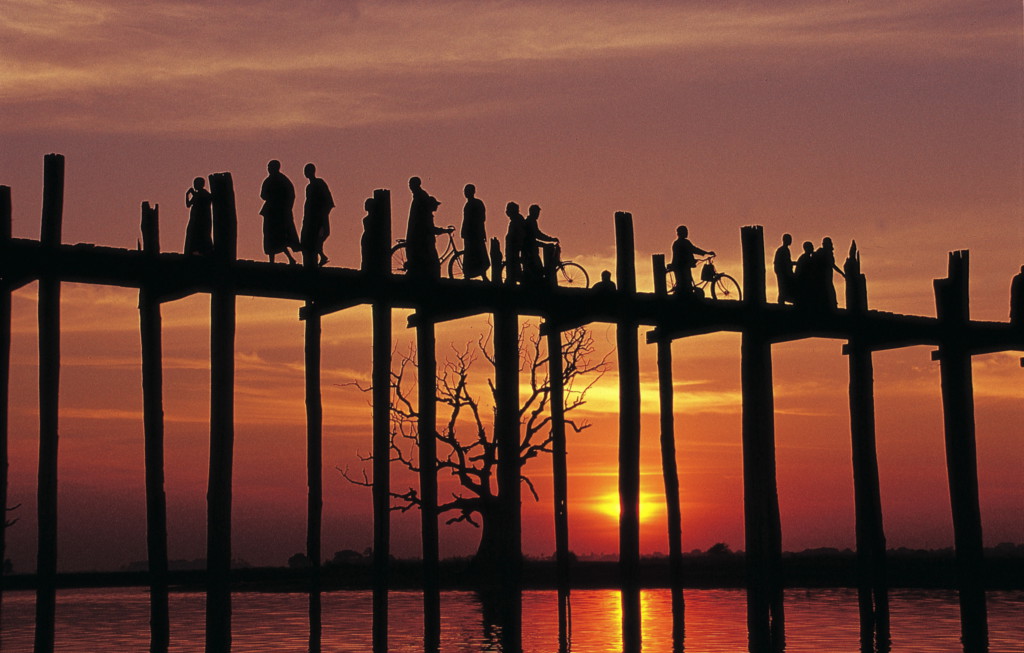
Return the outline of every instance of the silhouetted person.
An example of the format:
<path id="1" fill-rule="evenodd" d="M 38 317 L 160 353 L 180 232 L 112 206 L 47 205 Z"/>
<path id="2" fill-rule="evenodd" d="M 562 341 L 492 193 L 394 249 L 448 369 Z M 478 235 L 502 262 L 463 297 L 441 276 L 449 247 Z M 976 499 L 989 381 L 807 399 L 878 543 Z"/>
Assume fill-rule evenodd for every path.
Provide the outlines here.
<path id="1" fill-rule="evenodd" d="M 363 230 L 360 242 L 362 270 L 376 270 L 380 267 L 378 259 L 387 253 L 386 244 L 381 242 L 381 233 L 374 214 L 375 202 L 374 198 L 370 197 L 365 200 L 364 207 L 366 214 L 362 220 Z"/>
<path id="2" fill-rule="evenodd" d="M 833 270 L 845 278 L 845 273 L 836 265 L 833 242 L 827 237 L 822 240 L 822 246 L 815 251 L 812 260 L 817 289 L 817 298 L 821 306 L 831 309 L 837 308 L 837 296 L 834 283 Z"/>
<path id="3" fill-rule="evenodd" d="M 608 293 L 616 290 L 616 286 L 612 279 L 611 271 L 605 270 L 601 272 L 601 280 L 593 285 L 592 289 L 601 294 Z"/>
<path id="4" fill-rule="evenodd" d="M 1010 322 L 1020 327 L 1024 327 L 1024 266 L 1022 266 L 1019 273 L 1013 277 L 1011 284 L 1010 301 Z"/>
<path id="5" fill-rule="evenodd" d="M 463 251 L 462 260 L 464 276 L 468 279 L 479 276 L 486 280 L 486 273 L 490 263 L 487 250 L 485 222 L 485 205 L 481 200 L 475 197 L 476 190 L 474 184 L 467 184 L 464 189 L 464 194 L 467 199 L 463 212 L 463 220 L 460 233 L 463 240 Z"/>
<path id="6" fill-rule="evenodd" d="M 329 215 L 335 204 L 327 183 L 321 178 L 316 177 L 316 169 L 314 164 L 308 162 L 304 168 L 304 175 L 308 180 L 304 208 L 301 235 L 301 245 L 305 259 L 311 260 L 315 255 L 318 265 L 323 266 L 329 261 L 324 252 L 324 242 L 330 233 Z"/>
<path id="7" fill-rule="evenodd" d="M 294 222 L 293 210 L 295 198 L 294 184 L 280 171 L 281 163 L 275 159 L 267 163 L 268 175 L 262 184 L 260 196 L 264 201 L 260 213 L 263 217 L 263 245 L 265 254 L 269 255 L 269 260 L 273 263 L 276 253 L 284 253 L 290 264 L 296 262 L 289 249 L 298 251 L 301 246 Z"/>
<path id="8" fill-rule="evenodd" d="M 450 230 L 434 226 L 434 213 L 441 203 L 422 188 L 420 177 L 411 177 L 409 183 L 412 199 L 406 236 L 407 270 L 410 274 L 437 279 L 440 275 L 440 264 L 436 248 L 436 235 L 450 232 Z"/>
<path id="9" fill-rule="evenodd" d="M 193 186 L 186 191 L 185 198 L 185 203 L 189 210 L 189 218 L 186 229 L 184 251 L 185 255 L 196 254 L 208 254 L 213 251 L 212 230 L 212 196 L 205 188 L 205 181 L 201 176 L 194 179 Z"/>
<path id="10" fill-rule="evenodd" d="M 786 302 L 795 303 L 794 293 L 795 277 L 794 269 L 795 265 L 792 259 L 790 248 L 792 237 L 789 233 L 782 236 L 782 245 L 776 250 L 773 261 L 773 268 L 777 278 L 778 292 L 778 302 L 781 304 Z"/>
<path id="11" fill-rule="evenodd" d="M 506 206 L 506 214 L 509 219 L 509 224 L 505 239 L 506 273 L 506 280 L 510 283 L 515 283 L 521 281 L 523 277 L 523 268 L 522 253 L 525 240 L 525 219 L 520 212 L 518 204 L 514 202 L 509 202 Z"/>
<path id="12" fill-rule="evenodd" d="M 688 230 L 686 226 L 681 225 L 676 229 L 677 237 L 672 246 L 672 258 L 668 270 L 673 271 L 675 275 L 675 285 L 674 292 L 685 295 L 693 292 L 694 286 L 692 270 L 697 265 L 696 256 L 714 255 L 715 251 L 706 251 L 694 245 L 688 240 Z"/>
<path id="13" fill-rule="evenodd" d="M 803 252 L 795 264 L 793 283 L 793 297 L 795 305 L 804 306 L 814 303 L 814 262 L 814 247 L 812 242 L 806 240 L 802 246 Z"/>
<path id="14" fill-rule="evenodd" d="M 558 239 L 542 232 L 539 227 L 539 217 L 541 209 L 536 203 L 529 207 L 527 216 L 524 222 L 524 235 L 521 255 L 524 279 L 532 282 L 541 281 L 544 277 L 544 269 L 540 253 L 541 243 L 559 243 Z"/>

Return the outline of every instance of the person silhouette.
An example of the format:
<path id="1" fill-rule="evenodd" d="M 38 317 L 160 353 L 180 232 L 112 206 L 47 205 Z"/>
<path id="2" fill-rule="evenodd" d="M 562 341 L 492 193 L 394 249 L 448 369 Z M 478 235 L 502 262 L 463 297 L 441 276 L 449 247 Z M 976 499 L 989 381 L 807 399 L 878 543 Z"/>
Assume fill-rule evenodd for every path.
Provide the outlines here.
<path id="1" fill-rule="evenodd" d="M 544 269 L 540 253 L 541 243 L 559 243 L 558 239 L 542 232 L 539 227 L 539 217 L 541 209 L 536 203 L 529 207 L 527 216 L 523 224 L 524 231 L 523 235 L 521 259 L 523 268 L 523 276 L 526 281 L 535 282 L 543 280 L 544 276 Z"/>
<path id="2" fill-rule="evenodd" d="M 415 176 L 410 178 L 409 185 L 412 196 L 406 239 L 407 271 L 411 274 L 426 278 L 436 279 L 440 277 L 440 264 L 436 248 L 436 236 L 453 230 L 436 227 L 434 223 L 434 213 L 441 203 L 423 189 L 421 179 Z"/>
<path id="3" fill-rule="evenodd" d="M 265 201 L 259 215 L 263 215 L 263 243 L 264 251 L 269 257 L 270 262 L 274 262 L 276 253 L 284 253 L 291 265 L 297 262 L 288 249 L 298 251 L 301 246 L 294 222 L 293 208 L 295 197 L 294 187 L 289 178 L 280 171 L 281 165 L 278 160 L 272 160 L 267 163 L 268 175 L 261 187 L 260 197 Z"/>
<path id="4" fill-rule="evenodd" d="M 523 272 L 522 252 L 525 239 L 525 218 L 521 215 L 517 202 L 508 202 L 506 206 L 506 214 L 509 219 L 508 229 L 505 237 L 506 273 L 506 281 L 510 283 L 516 283 L 522 280 Z"/>
<path id="5" fill-rule="evenodd" d="M 794 287 L 795 279 L 794 270 L 795 264 L 792 259 L 790 248 L 792 241 L 792 236 L 787 233 L 782 236 L 782 245 L 776 250 L 773 261 L 773 268 L 777 278 L 778 292 L 778 303 L 795 303 L 794 294 Z"/>
<path id="6" fill-rule="evenodd" d="M 374 259 L 379 259 L 381 252 L 386 252 L 386 245 L 380 242 L 381 235 L 374 216 L 375 200 L 371 196 L 364 201 L 364 207 L 366 214 L 362 220 L 363 230 L 360 241 L 361 265 L 363 270 L 378 270 L 379 266 L 374 263 Z"/>
<path id="7" fill-rule="evenodd" d="M 324 180 L 316 176 L 316 169 L 314 163 L 307 163 L 304 169 L 304 175 L 308 180 L 306 191 L 300 241 L 304 259 L 311 261 L 316 257 L 316 264 L 323 267 L 329 260 L 324 251 L 324 242 L 330 233 L 329 215 L 335 204 L 330 189 Z"/>
<path id="8" fill-rule="evenodd" d="M 1021 266 L 1019 273 L 1013 277 L 1011 284 L 1010 303 L 1010 323 L 1024 328 L 1024 266 Z"/>
<path id="9" fill-rule="evenodd" d="M 816 281 L 818 299 L 824 307 L 831 309 L 836 308 L 838 303 L 834 282 L 833 271 L 837 272 L 845 279 L 845 273 L 836 265 L 832 240 L 826 236 L 822 241 L 822 245 L 814 252 L 813 261 L 814 276 Z"/>
<path id="10" fill-rule="evenodd" d="M 212 196 L 205 188 L 205 180 L 201 177 L 195 177 L 192 187 L 186 190 L 185 199 L 186 208 L 189 208 L 189 217 L 186 229 L 184 251 L 186 255 L 198 254 L 203 255 L 213 252 L 212 229 Z"/>
<path id="11" fill-rule="evenodd" d="M 598 293 L 602 294 L 611 292 L 616 290 L 616 286 L 612 279 L 612 273 L 608 270 L 601 271 L 601 280 L 593 285 L 592 289 Z"/>
<path id="12" fill-rule="evenodd" d="M 676 229 L 677 237 L 672 246 L 672 258 L 668 270 L 675 273 L 675 285 L 673 292 L 685 295 L 693 293 L 694 289 L 692 270 L 697 265 L 696 256 L 715 255 L 715 251 L 706 251 L 694 245 L 688 238 L 688 227 L 681 225 Z"/>
<path id="13" fill-rule="evenodd" d="M 811 303 L 815 299 L 813 278 L 814 258 L 814 247 L 812 242 L 806 240 L 802 246 L 803 252 L 795 263 L 792 292 L 794 304 L 800 306 L 805 306 Z"/>
<path id="14" fill-rule="evenodd" d="M 479 276 L 487 280 L 487 270 L 490 264 L 487 249 L 485 224 L 486 212 L 484 203 L 475 196 L 476 190 L 474 184 L 467 184 L 464 189 L 464 193 L 467 200 L 463 210 L 463 220 L 460 233 L 463 240 L 463 253 L 462 258 L 463 272 L 466 280 Z"/>

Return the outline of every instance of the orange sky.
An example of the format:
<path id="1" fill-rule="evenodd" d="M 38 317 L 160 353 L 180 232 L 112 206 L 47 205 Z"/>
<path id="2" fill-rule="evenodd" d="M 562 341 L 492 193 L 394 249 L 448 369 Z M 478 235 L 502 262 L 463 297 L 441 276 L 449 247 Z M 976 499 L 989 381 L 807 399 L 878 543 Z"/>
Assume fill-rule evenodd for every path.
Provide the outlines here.
<path id="1" fill-rule="evenodd" d="M 405 179 L 416 173 L 441 201 L 438 224 L 458 222 L 462 185 L 473 181 L 490 210 L 489 232 L 504 233 L 500 209 L 507 200 L 543 205 L 544 230 L 562 237 L 565 254 L 596 272 L 613 266 L 612 212 L 633 211 L 641 290 L 650 289 L 649 254 L 668 250 L 676 224 L 688 224 L 696 244 L 719 251 L 719 268 L 739 275 L 739 226 L 762 223 L 769 248 L 788 230 L 799 241 L 831 236 L 842 253 L 857 238 L 873 307 L 932 316 L 931 279 L 944 276 L 947 250 L 972 249 L 972 315 L 981 319 L 1006 320 L 1009 280 L 1023 261 L 1022 11 L 1019 2 L 776 2 L 769 9 L 752 3 L 643 2 L 545 3 L 237 1 L 218 4 L 7 0 L 0 24 L 0 184 L 12 186 L 15 236 L 38 237 L 42 154 L 53 151 L 68 156 L 64 241 L 135 247 L 140 201 L 160 202 L 165 249 L 180 249 L 186 215 L 182 197 L 192 177 L 230 169 L 236 178 L 241 258 L 261 258 L 258 190 L 268 158 L 278 158 L 297 185 L 303 163 L 315 161 L 338 201 L 327 251 L 335 265 L 355 266 L 362 202 L 375 187 L 393 189 L 396 233 L 404 229 Z M 108 568 L 145 557 L 137 296 L 126 290 L 64 286 L 60 556 L 66 569 Z M 256 564 L 279 564 L 304 546 L 305 497 L 301 333 L 296 303 L 239 298 L 235 555 Z M 853 545 L 853 513 L 844 360 L 837 341 L 808 341 L 775 347 L 779 482 L 785 548 Z M 725 541 L 742 548 L 738 336 L 721 334 L 676 343 L 677 416 L 686 549 Z M 879 453 L 886 529 L 891 546 L 948 546 L 952 541 L 943 456 L 938 370 L 925 347 L 875 355 Z M 204 556 L 208 394 L 208 299 L 194 296 L 164 308 L 169 510 L 172 558 Z M 370 444 L 368 399 L 345 384 L 369 378 L 367 311 L 353 309 L 324 320 L 326 551 L 370 546 L 369 493 L 345 484 L 333 467 L 356 466 Z M 978 440 L 985 542 L 1024 541 L 1023 370 L 1010 354 L 975 359 Z M 616 523 L 603 504 L 615 489 L 616 385 L 614 369 L 599 382 L 586 409 L 593 428 L 570 440 L 571 544 L 579 553 L 616 551 Z M 19 571 L 33 566 L 36 423 L 35 285 L 15 294 L 10 495 L 21 521 L 9 533 L 9 553 Z M 645 420 L 642 490 L 655 506 L 642 534 L 644 551 L 665 550 L 657 442 L 656 372 L 651 347 L 641 346 Z M 545 555 L 553 550 L 548 460 L 530 463 L 543 501 L 526 503 L 526 552 Z M 395 553 L 417 554 L 417 518 L 396 516 Z M 475 339 L 487 324 L 475 318 L 441 326 L 439 336 L 457 343 Z M 462 527 L 442 529 L 442 554 L 471 552 L 475 533 Z M 615 344 L 612 326 L 594 326 L 604 352 Z M 410 338 L 402 314 L 395 314 L 399 348 Z"/>

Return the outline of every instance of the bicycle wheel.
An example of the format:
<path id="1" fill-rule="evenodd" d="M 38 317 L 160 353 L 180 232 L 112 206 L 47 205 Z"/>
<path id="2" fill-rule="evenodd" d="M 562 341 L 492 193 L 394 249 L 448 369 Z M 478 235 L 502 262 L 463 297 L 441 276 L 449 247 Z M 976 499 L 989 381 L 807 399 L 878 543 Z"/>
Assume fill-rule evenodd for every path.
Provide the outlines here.
<path id="1" fill-rule="evenodd" d="M 558 267 L 558 279 L 561 285 L 569 287 L 587 288 L 590 286 L 588 273 L 582 266 L 573 262 L 563 262 Z"/>
<path id="2" fill-rule="evenodd" d="M 393 246 L 391 250 L 391 261 L 392 271 L 396 273 L 406 273 L 407 255 L 406 245 L 404 241 Z"/>
<path id="3" fill-rule="evenodd" d="M 741 300 L 742 298 L 740 286 L 736 280 L 730 276 L 725 274 L 719 274 L 711 285 L 711 294 L 714 299 Z"/>
<path id="4" fill-rule="evenodd" d="M 463 252 L 457 251 L 448 261 L 447 271 L 448 277 L 452 279 L 459 278 L 464 278 L 463 261 Z"/>

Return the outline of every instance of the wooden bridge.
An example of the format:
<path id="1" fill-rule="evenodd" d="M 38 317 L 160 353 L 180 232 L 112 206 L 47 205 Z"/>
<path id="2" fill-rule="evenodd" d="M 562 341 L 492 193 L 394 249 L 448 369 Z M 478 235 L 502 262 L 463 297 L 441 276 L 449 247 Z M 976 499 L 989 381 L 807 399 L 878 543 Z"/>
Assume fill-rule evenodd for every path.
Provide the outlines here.
<path id="1" fill-rule="evenodd" d="M 618 288 L 614 292 L 501 283 L 496 240 L 491 281 L 417 279 L 390 272 L 391 217 L 389 192 L 374 191 L 374 237 L 364 244 L 361 269 L 303 267 L 237 260 L 234 189 L 229 173 L 212 174 L 214 253 L 205 257 L 160 252 L 157 208 L 142 204 L 142 250 L 61 244 L 64 173 L 63 156 L 45 156 L 41 239 L 12 239 L 10 188 L 0 186 L 0 400 L 4 406 L 0 438 L 0 503 L 6 505 L 12 291 L 38 281 L 40 417 L 36 653 L 53 651 L 57 578 L 57 510 L 61 282 L 73 282 L 138 288 L 140 296 L 152 651 L 167 651 L 169 633 L 166 505 L 164 497 L 161 304 L 196 293 L 211 294 L 211 416 L 207 543 L 207 651 L 230 650 L 230 589 L 235 303 L 239 295 L 304 301 L 308 485 L 307 555 L 310 561 L 310 647 L 319 650 L 322 497 L 321 316 L 359 304 L 373 306 L 373 367 L 374 651 L 387 651 L 391 330 L 392 308 L 411 309 L 417 342 L 420 433 L 437 433 L 435 323 L 485 313 L 493 316 L 496 411 L 495 432 L 499 453 L 498 490 L 506 525 L 504 586 L 516 594 L 521 557 L 518 317 L 540 317 L 550 352 L 561 350 L 561 332 L 594 321 L 616 324 L 620 393 L 619 467 L 621 568 L 624 650 L 640 650 L 639 545 L 640 429 L 639 328 L 651 327 L 646 340 L 657 347 L 661 414 L 660 435 L 668 511 L 674 628 L 683 633 L 681 522 L 674 435 L 671 343 L 676 338 L 721 331 L 742 333 L 742 427 L 749 639 L 751 651 L 779 651 L 784 642 L 782 543 L 775 466 L 772 344 L 810 337 L 838 338 L 847 342 L 862 646 L 888 647 L 889 634 L 885 552 L 875 442 L 872 352 L 885 349 L 930 344 L 940 365 L 947 463 L 954 531 L 964 650 L 988 649 L 970 357 L 983 353 L 1024 349 L 1024 325 L 970 320 L 967 251 L 951 253 L 948 278 L 935 280 L 937 318 L 885 313 L 868 309 L 866 285 L 855 251 L 846 262 L 846 309 L 826 310 L 769 304 L 766 300 L 764 240 L 761 227 L 743 227 L 743 301 L 685 300 L 667 293 L 664 256 L 653 257 L 655 293 L 637 292 L 631 215 L 615 214 Z M 440 639 L 436 441 L 420 438 L 425 650 L 437 650 Z M 565 629 L 570 581 L 567 513 L 566 454 L 561 358 L 550 355 L 552 429 L 560 623 Z M 508 614 L 513 651 L 519 616 L 514 603 Z"/>

